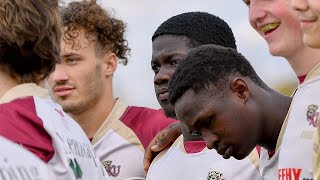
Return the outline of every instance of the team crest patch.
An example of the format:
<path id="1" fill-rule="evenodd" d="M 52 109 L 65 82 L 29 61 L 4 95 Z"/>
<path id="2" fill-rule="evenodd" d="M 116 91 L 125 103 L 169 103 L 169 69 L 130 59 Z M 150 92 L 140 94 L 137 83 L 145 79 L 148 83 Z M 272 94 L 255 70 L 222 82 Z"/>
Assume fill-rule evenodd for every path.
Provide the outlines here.
<path id="1" fill-rule="evenodd" d="M 315 127 L 317 127 L 319 118 L 319 113 L 318 109 L 319 107 L 317 105 L 313 104 L 311 105 L 309 105 L 308 108 L 307 112 L 306 116 L 307 114 L 307 119 L 309 123 L 309 125 L 311 125 Z"/>
<path id="2" fill-rule="evenodd" d="M 108 172 L 109 176 L 111 176 L 115 177 L 119 176 L 120 172 L 120 170 L 121 166 L 112 165 L 112 161 L 111 160 L 107 160 L 107 161 L 102 162 L 103 165 L 107 172 Z"/>
<path id="3" fill-rule="evenodd" d="M 210 171 L 209 170 L 208 175 L 206 180 L 223 180 L 223 173 L 221 173 L 217 171 Z"/>

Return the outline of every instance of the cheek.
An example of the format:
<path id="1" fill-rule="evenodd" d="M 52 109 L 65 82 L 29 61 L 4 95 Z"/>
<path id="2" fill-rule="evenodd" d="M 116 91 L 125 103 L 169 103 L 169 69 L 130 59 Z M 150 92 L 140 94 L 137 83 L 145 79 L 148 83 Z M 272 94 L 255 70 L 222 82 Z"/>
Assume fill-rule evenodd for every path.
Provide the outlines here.
<path id="1" fill-rule="evenodd" d="M 308 1 L 309 5 L 309 6 L 313 13 L 319 17 L 320 15 L 320 1 L 318 0 L 310 0 Z"/>

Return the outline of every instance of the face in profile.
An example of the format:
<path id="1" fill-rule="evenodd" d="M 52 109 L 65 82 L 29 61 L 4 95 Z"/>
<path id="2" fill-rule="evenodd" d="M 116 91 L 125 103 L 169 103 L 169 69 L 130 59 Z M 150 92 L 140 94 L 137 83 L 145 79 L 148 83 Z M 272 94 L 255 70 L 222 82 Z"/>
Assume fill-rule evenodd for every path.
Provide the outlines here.
<path id="1" fill-rule="evenodd" d="M 235 93 L 228 92 L 226 96 L 222 97 L 214 93 L 201 91 L 197 94 L 192 90 L 190 89 L 175 102 L 175 109 L 178 119 L 183 123 L 190 134 L 202 136 L 205 141 L 209 149 L 215 149 L 222 156 L 227 159 L 232 156 L 237 159 L 243 159 L 254 149 L 257 143 L 258 135 L 256 131 L 255 122 L 257 120 L 254 115 L 250 114 L 247 106 L 242 99 Z"/>
<path id="2" fill-rule="evenodd" d="M 187 46 L 187 42 L 186 38 L 170 35 L 163 35 L 158 37 L 153 41 L 152 46 L 152 55 L 151 66 L 154 73 L 154 86 L 155 92 L 157 99 L 163 110 L 166 116 L 175 118 L 174 108 L 168 101 L 169 90 L 168 89 L 168 83 L 172 76 L 178 64 L 186 55 L 191 49 L 191 48 Z"/>
<path id="3" fill-rule="evenodd" d="M 316 48 L 320 48 L 320 1 L 316 0 L 298 0 L 300 1 L 294 0 L 290 0 L 291 5 L 293 9 L 297 11 L 299 22 L 300 20 L 300 25 L 301 29 L 303 32 L 303 40 L 305 44 L 311 47 Z"/>
<path id="4" fill-rule="evenodd" d="M 248 6 L 249 21 L 251 25 L 266 41 L 268 43 L 269 51 L 272 55 L 276 56 L 289 57 L 303 46 L 304 46 L 302 39 L 302 33 L 299 27 L 300 27 L 298 19 L 296 17 L 295 13 L 288 4 L 287 0 L 274 0 L 270 1 L 262 0 L 243 0 Z"/>

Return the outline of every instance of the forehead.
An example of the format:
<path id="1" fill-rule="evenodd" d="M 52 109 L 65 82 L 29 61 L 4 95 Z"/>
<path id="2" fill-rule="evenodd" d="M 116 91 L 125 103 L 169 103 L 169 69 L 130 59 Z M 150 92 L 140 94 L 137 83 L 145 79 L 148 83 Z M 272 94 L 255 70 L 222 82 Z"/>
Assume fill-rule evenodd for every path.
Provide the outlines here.
<path id="1" fill-rule="evenodd" d="M 159 56 L 176 53 L 184 54 L 188 53 L 191 49 L 191 48 L 187 46 L 188 39 L 187 37 L 171 35 L 160 35 L 162 36 L 158 36 L 152 43 L 152 56 L 153 58 L 157 58 Z"/>
<path id="2" fill-rule="evenodd" d="M 194 90 L 189 89 L 181 96 L 175 104 L 175 111 L 177 115 L 178 119 L 182 120 L 183 121 L 192 119 L 202 113 L 202 112 L 208 105 L 213 103 L 214 99 L 213 95 L 209 95 L 209 93 L 205 93 L 201 92 L 197 94 L 193 91 Z"/>
<path id="3" fill-rule="evenodd" d="M 78 28 L 71 31 L 66 31 L 66 26 L 64 29 L 64 34 L 63 39 L 61 42 L 61 46 L 62 54 L 65 53 L 78 53 L 85 52 L 89 50 L 94 50 L 94 40 L 91 36 L 86 34 L 83 28 Z"/>

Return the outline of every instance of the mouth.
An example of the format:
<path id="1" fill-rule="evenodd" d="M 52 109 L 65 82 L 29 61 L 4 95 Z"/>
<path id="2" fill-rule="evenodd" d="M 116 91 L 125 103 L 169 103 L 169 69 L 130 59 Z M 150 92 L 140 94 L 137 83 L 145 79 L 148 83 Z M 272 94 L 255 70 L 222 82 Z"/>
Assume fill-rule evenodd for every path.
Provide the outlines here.
<path id="1" fill-rule="evenodd" d="M 59 97 L 63 97 L 67 96 L 72 93 L 72 92 L 75 88 L 67 86 L 58 86 L 54 88 L 54 94 Z"/>
<path id="2" fill-rule="evenodd" d="M 164 87 L 160 88 L 159 87 L 157 94 L 158 94 L 158 98 L 160 101 L 164 101 L 168 99 L 169 95 L 169 93 L 168 88 Z"/>
<path id="3" fill-rule="evenodd" d="M 218 148 L 215 150 L 219 153 L 218 154 L 222 155 L 224 159 L 229 159 L 231 157 L 233 150 L 232 146 L 224 146 L 220 148 Z"/>
<path id="4" fill-rule="evenodd" d="M 276 22 L 274 23 L 270 23 L 260 27 L 259 29 L 266 35 L 270 33 L 279 27 L 281 23 L 280 22 Z"/>
<path id="5" fill-rule="evenodd" d="M 317 18 L 313 17 L 308 17 L 310 18 L 301 18 L 299 19 L 300 23 L 300 27 L 303 29 L 307 28 L 311 25 L 313 25 L 311 24 L 317 21 Z"/>

